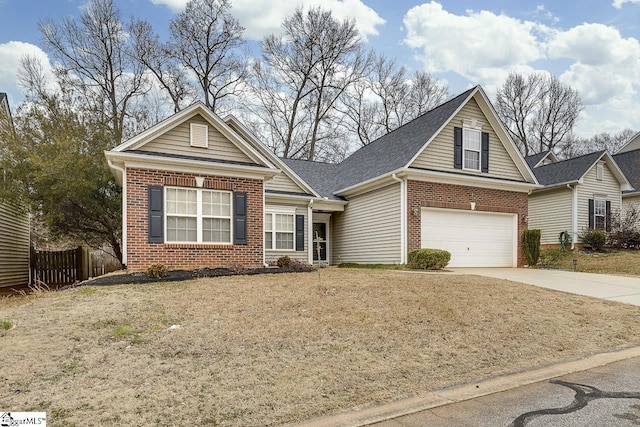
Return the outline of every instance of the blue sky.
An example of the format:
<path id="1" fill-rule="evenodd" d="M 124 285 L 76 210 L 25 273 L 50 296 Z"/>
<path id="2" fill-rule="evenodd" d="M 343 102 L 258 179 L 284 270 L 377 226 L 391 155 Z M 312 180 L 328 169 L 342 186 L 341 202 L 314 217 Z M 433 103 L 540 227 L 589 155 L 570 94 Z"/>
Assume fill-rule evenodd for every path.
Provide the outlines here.
<path id="1" fill-rule="evenodd" d="M 278 31 L 281 20 L 297 6 L 319 5 L 330 10 L 339 18 L 353 18 L 370 46 L 405 65 L 411 70 L 421 69 L 446 82 L 452 95 L 480 83 L 493 100 L 496 89 L 511 70 L 528 74 L 535 71 L 547 71 L 559 77 L 561 81 L 579 91 L 586 106 L 576 127 L 576 133 L 586 137 L 602 132 L 615 133 L 625 128 L 640 129 L 640 0 L 590 0 L 582 2 L 559 0 L 547 3 L 525 0 L 493 0 L 489 1 L 455 0 L 424 1 L 408 0 L 232 0 L 234 14 L 246 29 L 245 35 L 254 49 L 265 34 Z M 47 19 L 58 21 L 66 17 L 77 17 L 86 0 L 0 0 L 0 91 L 7 92 L 13 107 L 23 99 L 15 77 L 18 60 L 24 54 L 36 55 L 46 61 L 37 22 Z M 166 32 L 170 19 L 183 8 L 187 0 L 115 0 L 125 19 L 135 15 L 149 20 L 159 32 Z"/>

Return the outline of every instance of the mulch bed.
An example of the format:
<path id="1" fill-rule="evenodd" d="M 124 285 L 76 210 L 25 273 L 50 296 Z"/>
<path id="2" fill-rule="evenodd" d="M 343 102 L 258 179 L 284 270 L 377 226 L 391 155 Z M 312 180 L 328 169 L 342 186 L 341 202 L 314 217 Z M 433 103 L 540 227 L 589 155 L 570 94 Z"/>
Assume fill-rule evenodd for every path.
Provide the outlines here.
<path id="1" fill-rule="evenodd" d="M 191 270 L 170 270 L 167 276 L 160 278 L 154 278 L 147 276 L 144 272 L 126 273 L 119 273 L 111 274 L 94 278 L 62 287 L 60 290 L 64 290 L 82 286 L 103 286 L 127 284 L 137 284 L 182 281 L 200 278 L 217 277 L 241 275 L 275 274 L 297 272 L 310 272 L 316 270 L 313 267 L 304 265 L 291 268 L 283 268 L 279 267 L 269 268 L 244 269 L 240 270 L 224 268 L 207 268 Z"/>

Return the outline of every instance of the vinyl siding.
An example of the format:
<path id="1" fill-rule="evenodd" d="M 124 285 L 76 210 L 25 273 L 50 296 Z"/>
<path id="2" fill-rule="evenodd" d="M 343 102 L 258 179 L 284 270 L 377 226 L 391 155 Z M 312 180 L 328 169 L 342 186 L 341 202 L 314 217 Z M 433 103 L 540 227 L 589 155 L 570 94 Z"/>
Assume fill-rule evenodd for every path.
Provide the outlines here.
<path id="1" fill-rule="evenodd" d="M 541 229 L 541 244 L 559 244 L 559 236 L 562 231 L 572 232 L 572 195 L 573 191 L 565 187 L 560 189 L 538 192 L 529 196 L 528 203 L 529 208 L 528 221 L 528 229 Z"/>
<path id="2" fill-rule="evenodd" d="M 623 212 L 625 212 L 633 208 L 638 212 L 640 212 L 640 196 L 635 196 L 631 197 L 626 197 L 622 199 L 622 208 Z M 639 218 L 635 226 L 640 227 L 640 220 Z"/>
<path id="3" fill-rule="evenodd" d="M 333 240 L 332 263 L 337 264 L 345 262 L 396 264 L 401 263 L 401 195 L 400 184 L 398 183 L 349 199 L 344 211 L 333 214 Z"/>
<path id="4" fill-rule="evenodd" d="M 277 175 L 271 180 L 265 182 L 265 189 L 267 190 L 284 192 L 303 193 L 308 193 L 300 187 L 287 176 L 283 173 L 279 175 Z"/>
<path id="5" fill-rule="evenodd" d="M 627 152 L 632 151 L 638 149 L 640 149 L 640 133 L 639 133 L 635 135 L 635 136 L 632 140 L 628 142 L 626 146 L 621 150 L 618 152 Z"/>
<path id="6" fill-rule="evenodd" d="M 409 167 L 412 167 L 455 172 L 521 181 L 525 180 L 513 162 L 511 157 L 504 147 L 482 111 L 475 100 L 471 99 L 449 123 L 431 142 L 426 148 L 414 161 Z M 462 127 L 464 119 L 475 119 L 482 123 L 482 132 L 489 133 L 489 172 L 485 173 L 463 170 L 454 168 L 454 127 Z"/>
<path id="7" fill-rule="evenodd" d="M 188 120 L 156 138 L 138 149 L 142 151 L 191 156 L 238 162 L 253 163 L 253 161 L 200 115 L 196 115 Z M 208 125 L 208 148 L 198 148 L 190 146 L 190 123 L 194 123 Z"/>
<path id="8" fill-rule="evenodd" d="M 619 183 L 605 163 L 603 178 L 602 182 L 596 179 L 596 166 L 594 165 L 589 172 L 585 175 L 583 184 L 578 185 L 578 224 L 577 229 L 579 233 L 587 229 L 589 224 L 588 213 L 588 200 L 594 198 L 594 195 L 600 195 L 600 197 L 611 202 L 611 210 L 612 214 L 619 212 L 621 205 L 621 189 Z"/>
<path id="9" fill-rule="evenodd" d="M 309 248 L 308 235 L 308 229 L 309 225 L 308 220 L 308 209 L 306 205 L 296 206 L 295 215 L 304 215 L 304 224 L 305 228 L 304 239 L 304 251 L 288 250 L 265 250 L 265 259 L 267 263 L 271 263 L 277 261 L 277 259 L 283 256 L 289 256 L 290 258 L 298 260 L 306 264 L 308 263 L 308 252 Z M 265 213 L 272 212 L 273 205 L 267 203 L 265 207 Z M 287 206 L 281 203 L 278 203 L 277 206 Z M 294 245 L 295 243 L 295 231 L 294 233 Z M 295 218 L 294 220 L 294 226 L 295 224 Z M 277 207 L 275 207 L 276 211 Z"/>
<path id="10" fill-rule="evenodd" d="M 30 257 L 30 241 L 29 220 L 27 215 L 21 213 L 16 209 L 7 205 L 0 204 L 0 286 L 14 286 L 28 283 L 29 279 Z"/>

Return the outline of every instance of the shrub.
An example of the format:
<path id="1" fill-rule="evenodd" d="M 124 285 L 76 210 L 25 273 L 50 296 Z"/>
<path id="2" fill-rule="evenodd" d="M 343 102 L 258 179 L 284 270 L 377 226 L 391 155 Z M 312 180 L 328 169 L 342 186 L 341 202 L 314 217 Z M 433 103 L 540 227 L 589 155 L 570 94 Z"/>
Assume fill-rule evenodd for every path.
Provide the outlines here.
<path id="1" fill-rule="evenodd" d="M 523 240 L 524 252 L 529 266 L 535 266 L 538 261 L 540 253 L 540 243 L 541 231 L 538 229 L 529 229 L 524 231 L 523 236 Z"/>
<path id="2" fill-rule="evenodd" d="M 611 217 L 611 231 L 608 235 L 607 244 L 613 247 L 629 249 L 633 248 L 640 249 L 640 231 L 638 226 L 640 223 L 640 210 L 632 206 L 622 211 L 615 212 Z"/>
<path id="3" fill-rule="evenodd" d="M 167 267 L 164 264 L 158 263 L 150 265 L 146 270 L 145 273 L 148 277 L 153 278 L 162 278 L 167 276 L 169 272 Z"/>
<path id="4" fill-rule="evenodd" d="M 592 249 L 598 251 L 602 250 L 606 242 L 607 238 L 606 234 L 603 230 L 597 229 L 589 229 L 582 232 L 580 236 L 582 240 L 583 244 L 588 245 Z"/>
<path id="5" fill-rule="evenodd" d="M 292 260 L 289 256 L 283 256 L 277 259 L 276 265 L 280 268 L 286 268 L 290 267 L 293 261 Z"/>
<path id="6" fill-rule="evenodd" d="M 410 252 L 408 255 L 408 267 L 414 269 L 438 270 L 442 269 L 449 263 L 451 255 L 448 251 L 436 249 L 418 249 Z"/>

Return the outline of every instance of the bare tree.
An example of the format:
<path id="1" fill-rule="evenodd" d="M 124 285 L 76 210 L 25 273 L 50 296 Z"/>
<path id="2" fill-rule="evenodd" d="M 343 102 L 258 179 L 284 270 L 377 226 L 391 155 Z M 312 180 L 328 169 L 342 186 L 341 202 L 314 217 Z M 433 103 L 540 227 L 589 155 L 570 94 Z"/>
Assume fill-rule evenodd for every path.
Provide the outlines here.
<path id="1" fill-rule="evenodd" d="M 130 108 L 134 98 L 144 95 L 148 87 L 144 74 L 144 68 L 127 54 L 129 40 L 123 25 L 120 12 L 114 5 L 113 0 L 92 0 L 84 9 L 79 22 L 69 18 L 59 23 L 48 20 L 39 24 L 46 48 L 59 64 L 56 70 L 59 79 L 85 99 L 86 105 L 94 109 L 103 111 L 106 122 L 110 123 L 114 144 L 120 143 L 125 133 L 126 121 L 133 113 Z"/>
<path id="2" fill-rule="evenodd" d="M 241 52 L 244 45 L 243 33 L 244 29 L 231 14 L 229 0 L 191 0 L 187 3 L 185 11 L 177 15 L 170 23 L 171 51 L 184 67 L 194 73 L 206 105 L 214 111 L 218 112 L 221 100 L 239 94 L 247 74 L 247 63 Z"/>
<path id="3" fill-rule="evenodd" d="M 549 76 L 542 74 L 531 74 L 526 79 L 523 75 L 516 73 L 511 73 L 498 91 L 495 106 L 498 114 L 506 126 L 510 135 L 525 156 L 548 150 L 552 150 L 565 139 L 570 137 L 572 130 L 579 115 L 583 108 L 579 95 L 575 90 L 563 84 L 554 76 Z"/>
<path id="4" fill-rule="evenodd" d="M 168 44 L 162 43 L 150 24 L 144 20 L 133 19 L 129 25 L 129 31 L 132 40 L 130 55 L 155 76 L 158 83 L 171 100 L 174 112 L 178 112 L 184 105 L 195 98 L 195 89 L 191 84 L 185 71 Z"/>
<path id="5" fill-rule="evenodd" d="M 407 76 L 406 68 L 397 64 L 396 60 L 391 60 L 380 54 L 373 60 L 366 76 L 350 89 L 344 99 L 342 110 L 349 119 L 345 124 L 350 131 L 356 133 L 362 145 L 367 145 L 372 141 L 423 114 L 441 103 L 447 97 L 448 91 L 446 86 L 442 85 L 429 74 L 418 71 L 412 76 Z"/>
<path id="6" fill-rule="evenodd" d="M 335 19 L 330 12 L 314 7 L 305 12 L 300 8 L 283 22 L 284 35 L 268 35 L 262 42 L 262 62 L 255 63 L 253 69 L 253 87 L 257 104 L 255 111 L 271 137 L 274 150 L 285 157 L 310 159 L 325 158 L 331 153 L 344 152 L 341 148 L 329 147 L 339 139 L 341 116 L 337 113 L 336 106 L 345 91 L 361 78 L 368 63 L 368 56 L 364 53 L 360 37 L 353 21 L 346 20 L 341 22 Z"/>
<path id="7" fill-rule="evenodd" d="M 564 158 L 570 158 L 602 150 L 607 150 L 611 153 L 615 153 L 631 139 L 637 133 L 630 129 L 625 129 L 615 134 L 601 133 L 588 138 L 582 138 L 572 135 L 565 138 L 562 143 L 556 146 L 556 150 L 559 157 Z"/>

